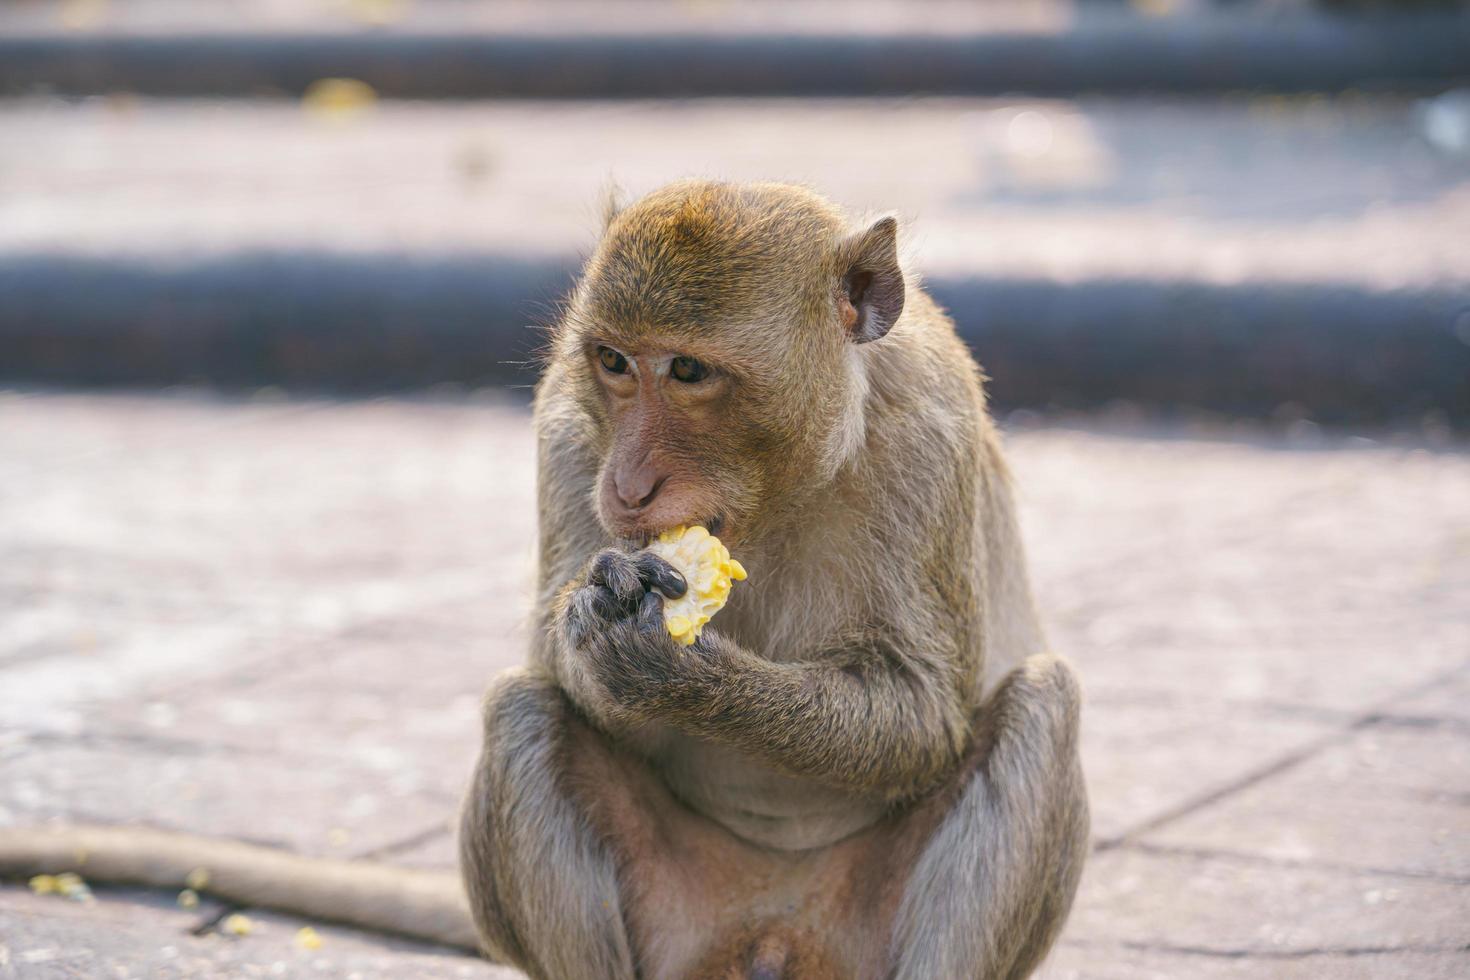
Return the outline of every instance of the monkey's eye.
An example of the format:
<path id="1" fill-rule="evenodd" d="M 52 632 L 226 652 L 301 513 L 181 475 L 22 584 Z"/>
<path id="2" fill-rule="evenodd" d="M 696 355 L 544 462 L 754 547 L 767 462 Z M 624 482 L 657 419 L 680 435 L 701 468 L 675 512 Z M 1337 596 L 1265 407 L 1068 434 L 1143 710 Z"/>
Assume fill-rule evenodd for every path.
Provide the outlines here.
<path id="1" fill-rule="evenodd" d="M 614 349 L 604 346 L 599 346 L 597 351 L 599 360 L 604 369 L 613 374 L 625 374 L 628 370 L 628 364 L 626 358 Z"/>
<path id="2" fill-rule="evenodd" d="M 670 370 L 671 375 L 677 380 L 684 383 L 695 383 L 706 377 L 708 373 L 707 368 L 699 361 L 693 358 L 685 356 L 674 357 L 671 363 Z"/>

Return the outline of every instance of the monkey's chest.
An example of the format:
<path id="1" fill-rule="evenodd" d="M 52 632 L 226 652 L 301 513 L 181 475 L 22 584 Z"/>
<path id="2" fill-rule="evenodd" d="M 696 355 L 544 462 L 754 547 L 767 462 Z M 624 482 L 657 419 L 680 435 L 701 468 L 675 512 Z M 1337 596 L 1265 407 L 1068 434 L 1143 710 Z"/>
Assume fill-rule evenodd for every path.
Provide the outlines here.
<path id="1" fill-rule="evenodd" d="M 658 766 L 670 790 L 687 805 L 747 841 L 777 850 L 802 850 L 829 845 L 875 823 L 885 811 L 880 801 L 782 774 L 729 747 L 669 731 L 656 753 Z"/>

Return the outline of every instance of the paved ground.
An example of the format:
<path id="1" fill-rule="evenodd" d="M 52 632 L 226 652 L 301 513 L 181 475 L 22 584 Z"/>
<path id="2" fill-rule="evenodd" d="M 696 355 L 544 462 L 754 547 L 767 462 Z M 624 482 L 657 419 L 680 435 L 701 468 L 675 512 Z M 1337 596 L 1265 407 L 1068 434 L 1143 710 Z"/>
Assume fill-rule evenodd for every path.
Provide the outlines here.
<path id="1" fill-rule="evenodd" d="M 270 842 L 305 851 L 448 867 L 454 854 L 448 825 L 475 749 L 476 699 L 489 676 L 522 658 L 532 524 L 531 445 L 524 408 L 493 397 L 452 403 L 225 401 L 186 395 L 151 397 L 13 394 L 0 397 L 0 784 L 0 827 L 57 818 L 142 822 Z M 1470 454 L 1294 430 L 1294 437 L 1029 424 L 1016 418 L 1010 440 L 1037 583 L 1057 648 L 1074 658 L 1088 687 L 1084 748 L 1095 814 L 1096 855 L 1047 977 L 1464 977 L 1470 968 Z M 508 973 L 452 953 L 327 927 L 319 952 L 296 950 L 290 918 L 260 914 L 261 929 L 243 940 L 190 933 L 219 909 L 178 910 L 169 895 L 106 889 L 84 906 L 0 885 L 0 977 L 143 976 L 509 977 Z"/>
<path id="2" fill-rule="evenodd" d="M 1246 283 L 1351 284 L 1374 291 L 1470 283 L 1470 257 L 1461 230 L 1470 225 L 1470 157 L 1429 138 L 1461 117 L 1446 105 L 1435 115 L 1414 100 L 1349 92 L 1331 99 L 1233 96 L 1222 100 L 1083 100 L 907 99 L 432 104 L 388 101 L 356 113 L 321 114 L 289 102 L 105 99 L 0 101 L 0 266 L 31 256 L 78 256 L 176 264 L 250 252 L 383 253 L 413 258 L 467 252 L 487 255 L 572 257 L 588 249 L 597 233 L 600 193 L 615 179 L 634 195 L 687 176 L 803 181 L 855 209 L 892 210 L 904 216 L 914 267 L 927 275 L 1083 281 L 1114 278 L 1235 285 Z"/>

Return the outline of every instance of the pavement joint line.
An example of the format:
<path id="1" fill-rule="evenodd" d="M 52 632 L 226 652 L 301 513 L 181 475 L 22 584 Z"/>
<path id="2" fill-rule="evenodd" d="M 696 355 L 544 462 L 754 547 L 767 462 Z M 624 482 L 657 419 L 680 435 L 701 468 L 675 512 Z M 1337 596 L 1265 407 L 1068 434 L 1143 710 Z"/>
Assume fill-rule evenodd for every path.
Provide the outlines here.
<path id="1" fill-rule="evenodd" d="M 3 730 L 20 735 L 23 744 L 43 748 L 55 746 L 93 748 L 110 748 L 116 746 L 140 750 L 146 753 L 173 757 L 182 756 L 205 756 L 217 753 L 234 754 L 263 754 L 254 749 L 225 742 L 172 737 L 149 732 L 120 729 L 105 731 L 94 730 L 75 732 L 39 731 L 8 726 Z"/>
<path id="2" fill-rule="evenodd" d="M 1365 727 L 1388 729 L 1423 730 L 1470 736 L 1470 720 L 1432 715 L 1384 713 L 1370 718 L 1365 723 Z"/>
<path id="3" fill-rule="evenodd" d="M 201 917 L 199 921 L 189 929 L 189 934 L 196 937 L 200 937 L 216 930 L 227 917 L 240 911 L 246 907 L 224 902 L 217 911 Z"/>
<path id="4" fill-rule="evenodd" d="M 1185 858 L 1200 861 L 1215 861 L 1254 866 L 1307 871 L 1322 871 L 1354 876 L 1387 877 L 1436 882 L 1460 886 L 1470 886 L 1470 876 L 1450 874 L 1440 872 L 1356 866 L 1340 862 L 1277 857 L 1269 855 L 1219 849 L 1157 844 L 1139 841 L 1129 841 L 1118 845 L 1117 850 L 1154 856 Z"/>
<path id="5" fill-rule="evenodd" d="M 1398 954 L 1459 954 L 1470 953 L 1470 944 L 1415 944 L 1368 946 L 1312 947 L 1279 949 L 1265 948 L 1229 948 L 1137 941 L 1097 941 L 1068 938 L 1063 937 L 1062 944 L 1084 949 L 1125 949 L 1143 952 L 1158 952 L 1177 955 L 1224 959 L 1294 960 L 1321 957 L 1349 958 L 1393 955 Z"/>
<path id="6" fill-rule="evenodd" d="M 1437 805 L 1453 806 L 1470 808 L 1470 792 L 1461 792 L 1426 790 L 1411 790 L 1407 793 L 1411 798 Z"/>
<path id="7" fill-rule="evenodd" d="M 227 684 L 251 672 L 266 670 L 290 657 L 299 656 L 304 645 L 349 634 L 352 630 L 404 617 L 420 615 L 425 611 L 486 595 L 487 584 L 482 572 L 445 574 L 431 587 L 426 586 L 413 591 L 408 601 L 396 602 L 387 608 L 364 608 L 364 596 L 387 580 L 360 582 L 345 590 L 337 590 L 339 603 L 334 622 L 320 626 L 300 622 L 281 652 L 266 652 L 222 673 L 191 677 L 172 687 L 149 687 L 160 677 L 190 666 L 195 660 L 173 663 L 168 673 L 157 668 L 129 678 L 130 685 L 122 689 L 114 688 L 90 695 L 90 700 L 105 700 L 122 696 L 131 698 L 180 696 L 221 684 Z M 239 651 L 243 643 L 277 636 L 276 630 L 263 637 L 248 629 L 232 631 L 230 642 L 214 644 L 213 659 L 240 662 Z M 74 699 L 54 706 L 56 710 L 75 710 L 78 702 Z M 121 649 L 110 649 L 112 658 L 125 657 L 128 648 L 125 644 Z"/>
<path id="8" fill-rule="evenodd" d="M 1325 497 L 1336 501 L 1344 491 L 1354 486 L 1350 477 L 1334 479 L 1329 485 L 1312 485 L 1292 492 L 1278 500 L 1261 502 L 1260 510 L 1247 514 L 1237 515 L 1211 543 L 1211 548 L 1220 549 L 1248 546 L 1261 540 L 1277 536 L 1279 532 L 1273 523 L 1254 520 L 1262 512 L 1277 513 L 1311 503 L 1314 498 Z M 1168 529 L 1158 529 L 1142 543 L 1127 551 L 1113 554 L 1095 564 L 1075 567 L 1055 578 L 1051 589 L 1054 593 L 1063 592 L 1065 585 L 1101 575 L 1112 578 L 1119 566 L 1143 562 L 1154 558 L 1158 552 L 1157 544 L 1174 536 Z M 1024 491 L 1020 491 L 1019 502 L 1025 504 Z M 1071 612 L 1075 616 L 1080 609 L 1074 608 Z"/>
<path id="9" fill-rule="evenodd" d="M 182 756 L 205 757 L 214 755 L 285 761 L 285 754 L 274 749 L 215 739 L 207 740 L 161 736 L 155 733 L 127 727 L 71 732 L 29 730 L 23 726 L 2 726 L 0 733 L 19 736 L 18 748 L 11 754 L 0 757 L 0 767 L 8 759 L 21 758 L 36 750 L 76 748 L 88 750 L 105 750 L 110 749 L 137 750 L 144 754 L 175 758 Z M 340 755 L 296 747 L 291 750 L 293 765 L 304 759 L 314 759 L 340 765 L 344 760 Z"/>
<path id="10" fill-rule="evenodd" d="M 28 733 L 23 727 L 0 727 L 0 733 L 20 735 L 20 746 L 0 756 L 0 771 L 10 761 L 28 756 L 34 751 L 52 748 L 78 748 L 90 750 L 103 750 L 116 746 L 140 749 L 148 755 L 206 757 L 213 755 L 244 757 L 272 762 L 287 769 L 297 769 L 303 761 L 317 761 L 342 766 L 352 762 L 338 754 L 294 747 L 289 755 L 273 748 L 260 748 L 232 742 L 161 738 L 148 733 L 124 729 L 70 733 L 58 732 Z M 389 842 L 373 849 L 372 856 L 393 854 L 416 845 L 420 836 L 429 841 L 434 835 L 426 831 L 402 840 Z M 421 786 L 414 791 L 421 797 L 453 807 L 460 802 L 459 796 L 430 786 Z M 117 822 L 108 817 L 88 817 L 87 822 L 104 824 Z M 277 842 L 257 840 L 250 842 L 273 846 L 282 846 Z M 356 768 L 373 771 L 359 764 Z"/>
<path id="11" fill-rule="evenodd" d="M 1438 686 L 1470 670 L 1470 661 L 1463 661 L 1451 668 L 1437 673 L 1429 679 L 1400 690 L 1372 707 L 1360 713 L 1341 727 L 1288 752 L 1262 767 L 1231 780 L 1223 785 L 1195 796 L 1140 822 L 1130 829 L 1094 842 L 1093 852 L 1104 853 L 1130 843 L 1138 838 L 1209 807 L 1271 778 L 1292 769 L 1330 747 L 1344 741 L 1362 730 L 1372 727 L 1373 719 L 1384 713 L 1394 704 L 1431 691 Z"/>
<path id="12" fill-rule="evenodd" d="M 1148 707 L 1171 709 L 1191 709 L 1201 707 L 1216 707 L 1233 711 L 1244 710 L 1263 716 L 1314 721 L 1325 724 L 1350 724 L 1359 719 L 1358 711 L 1303 703 L 1226 697 L 1220 698 L 1182 696 L 1172 689 L 1132 691 L 1119 690 L 1088 693 L 1087 703 L 1111 708 Z M 1456 717 L 1431 713 L 1384 712 L 1363 720 L 1364 727 L 1394 729 L 1430 731 L 1470 735 L 1470 721 Z"/>
<path id="13" fill-rule="evenodd" d="M 400 839 L 383 844 L 359 853 L 356 858 L 360 860 L 379 860 L 407 851 L 445 836 L 449 836 L 451 832 L 447 824 L 440 822 L 425 829 L 408 835 Z"/>
<path id="14" fill-rule="evenodd" d="M 1362 726 L 1368 728 L 1418 730 L 1470 735 L 1470 722 L 1455 717 L 1433 714 L 1384 712 L 1362 719 Z M 1267 714 L 1314 719 L 1329 723 L 1350 724 L 1357 720 L 1355 713 L 1346 710 L 1278 702 L 1227 701 L 1233 707 L 1255 708 Z"/>

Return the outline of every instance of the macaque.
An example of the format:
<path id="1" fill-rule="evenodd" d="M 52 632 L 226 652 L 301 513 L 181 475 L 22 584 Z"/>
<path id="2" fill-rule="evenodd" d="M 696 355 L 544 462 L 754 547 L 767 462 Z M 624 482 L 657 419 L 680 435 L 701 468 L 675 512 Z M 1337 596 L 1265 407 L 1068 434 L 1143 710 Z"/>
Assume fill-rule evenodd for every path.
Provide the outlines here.
<path id="1" fill-rule="evenodd" d="M 1031 598 L 999 440 L 986 411 L 980 372 L 945 315 L 901 269 L 892 217 L 854 232 L 835 208 L 802 187 L 689 182 L 672 185 L 613 215 L 553 335 L 536 401 L 540 538 L 538 625 L 528 667 L 500 677 L 486 697 L 484 750 L 462 814 L 460 864 L 474 918 L 488 952 L 542 978 L 998 978 L 1026 976 L 1044 956 L 1065 921 L 1087 849 L 1088 811 L 1077 751 L 1078 689 L 1070 667 L 1047 652 Z M 722 538 L 750 574 L 691 648 L 678 647 L 663 628 L 662 603 L 686 585 L 644 546 L 662 530 L 699 523 Z"/>
<path id="2" fill-rule="evenodd" d="M 1033 606 L 999 438 L 986 410 L 981 373 L 946 316 L 901 267 L 893 218 L 853 228 L 839 210 L 803 187 L 694 181 L 671 185 L 609 215 L 606 229 L 552 334 L 536 401 L 540 565 L 535 635 L 527 666 L 498 677 L 485 697 L 483 746 L 460 818 L 461 889 L 445 875 L 262 853 L 250 845 L 104 828 L 0 832 L 0 875 L 78 869 L 92 879 L 172 885 L 204 863 L 223 897 L 479 948 L 541 980 L 1021 978 L 1035 969 L 1063 928 L 1088 849 L 1089 814 L 1078 754 L 1079 689 L 1070 666 L 1048 652 Z M 689 585 L 646 546 L 664 530 L 697 523 L 720 537 L 750 574 L 690 646 L 679 645 L 664 626 L 663 606 Z"/>

